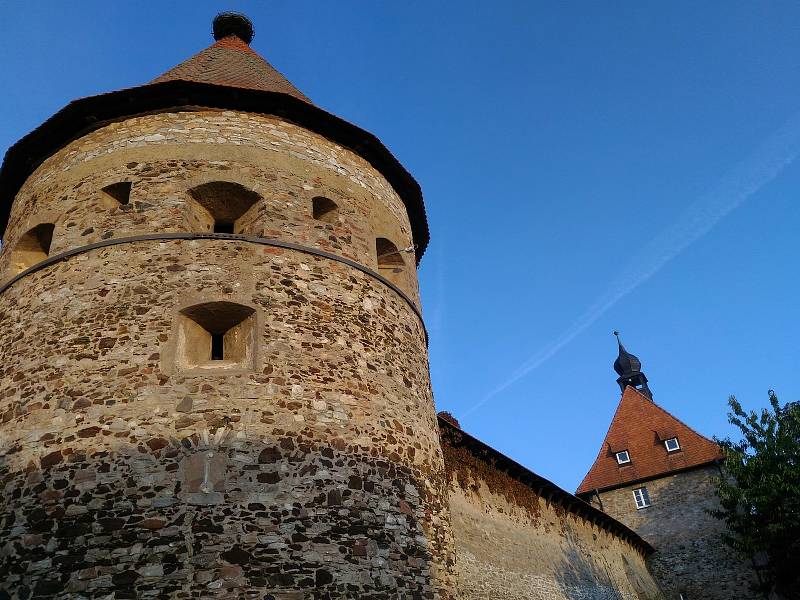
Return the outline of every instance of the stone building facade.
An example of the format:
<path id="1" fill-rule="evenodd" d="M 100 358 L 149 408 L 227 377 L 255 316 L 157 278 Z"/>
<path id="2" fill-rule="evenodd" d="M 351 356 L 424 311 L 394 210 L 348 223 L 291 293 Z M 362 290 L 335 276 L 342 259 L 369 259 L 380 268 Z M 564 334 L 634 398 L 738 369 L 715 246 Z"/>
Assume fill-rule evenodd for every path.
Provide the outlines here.
<path id="1" fill-rule="evenodd" d="M 677 419 L 654 402 L 638 358 L 627 352 L 620 342 L 619 355 L 615 364 L 623 394 L 597 458 L 578 489 L 577 495 L 634 530 L 656 549 L 648 560 L 648 566 L 669 600 L 754 598 L 751 587 L 757 577 L 751 563 L 736 554 L 722 542 L 725 525 L 709 512 L 720 507 L 715 491 L 715 478 L 722 476 L 720 448 L 712 441 L 702 436 Z"/>
<path id="2" fill-rule="evenodd" d="M 753 597 L 750 587 L 754 577 L 752 566 L 738 556 L 721 541 L 725 525 L 707 512 L 718 508 L 713 480 L 720 475 L 718 467 L 713 464 L 610 490 L 600 493 L 603 510 L 638 533 L 658 550 L 647 561 L 651 571 L 670 599 L 713 598 L 725 599 Z M 645 486 L 648 491 L 651 506 L 637 510 L 632 490 Z"/>

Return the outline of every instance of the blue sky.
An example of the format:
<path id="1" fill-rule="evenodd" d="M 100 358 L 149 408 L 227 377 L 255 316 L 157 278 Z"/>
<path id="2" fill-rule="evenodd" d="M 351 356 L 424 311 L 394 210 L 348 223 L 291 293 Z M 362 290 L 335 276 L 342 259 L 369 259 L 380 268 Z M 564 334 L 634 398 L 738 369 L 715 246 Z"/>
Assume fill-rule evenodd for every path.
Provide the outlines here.
<path id="1" fill-rule="evenodd" d="M 433 237 L 420 271 L 437 408 L 453 412 L 469 432 L 571 491 L 593 461 L 620 396 L 611 365 L 617 353 L 611 330 L 619 329 L 629 350 L 640 356 L 657 402 L 706 435 L 734 434 L 726 419 L 726 398 L 734 393 L 748 409 L 766 405 L 767 389 L 774 388 L 783 401 L 800 399 L 798 292 L 800 160 L 800 4 L 793 2 L 630 2 L 614 3 L 294 1 L 224 2 L 7 2 L 0 3 L 4 88 L 0 101 L 0 149 L 4 149 L 72 99 L 143 83 L 211 43 L 210 21 L 218 10 L 244 10 L 256 24 L 253 46 L 320 106 L 378 135 L 422 184 Z"/>

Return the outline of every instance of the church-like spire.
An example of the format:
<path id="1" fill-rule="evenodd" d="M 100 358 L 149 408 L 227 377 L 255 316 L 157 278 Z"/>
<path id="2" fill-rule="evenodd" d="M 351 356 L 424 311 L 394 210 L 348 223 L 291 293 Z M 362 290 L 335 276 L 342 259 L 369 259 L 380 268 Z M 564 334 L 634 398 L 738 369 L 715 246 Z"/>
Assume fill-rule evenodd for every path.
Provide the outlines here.
<path id="1" fill-rule="evenodd" d="M 652 400 L 652 393 L 649 388 L 647 382 L 647 378 L 641 370 L 641 361 L 634 355 L 628 352 L 622 344 L 618 331 L 614 331 L 618 344 L 618 356 L 613 365 L 614 369 L 619 376 L 617 382 L 624 393 L 626 386 L 631 386 Z"/>

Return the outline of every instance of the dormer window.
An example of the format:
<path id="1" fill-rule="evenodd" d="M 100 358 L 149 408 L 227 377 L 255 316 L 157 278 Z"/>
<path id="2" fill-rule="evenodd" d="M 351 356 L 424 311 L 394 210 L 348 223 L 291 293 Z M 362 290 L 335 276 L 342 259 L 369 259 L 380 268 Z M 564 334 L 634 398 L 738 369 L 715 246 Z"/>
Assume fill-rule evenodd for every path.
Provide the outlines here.
<path id="1" fill-rule="evenodd" d="M 664 444 L 668 453 L 675 452 L 681 449 L 678 441 L 677 437 L 674 437 L 664 440 Z"/>
<path id="2" fill-rule="evenodd" d="M 631 461 L 629 453 L 626 449 L 622 451 L 618 452 L 615 455 L 618 464 L 620 465 L 629 464 Z"/>

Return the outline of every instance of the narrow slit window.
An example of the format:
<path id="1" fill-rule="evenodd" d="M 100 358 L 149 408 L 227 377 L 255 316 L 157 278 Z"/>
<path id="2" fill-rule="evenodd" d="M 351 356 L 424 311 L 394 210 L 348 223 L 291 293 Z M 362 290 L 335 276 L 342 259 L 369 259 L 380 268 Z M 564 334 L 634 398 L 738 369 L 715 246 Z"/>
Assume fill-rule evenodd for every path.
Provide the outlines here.
<path id="1" fill-rule="evenodd" d="M 641 487 L 633 490 L 633 494 L 637 510 L 645 508 L 651 506 L 649 495 L 648 491 L 646 487 Z"/>
<path id="2" fill-rule="evenodd" d="M 211 361 L 219 361 L 224 360 L 224 333 L 215 333 L 211 332 Z"/>
<path id="3" fill-rule="evenodd" d="M 130 196 L 132 188 L 132 182 L 118 182 L 102 188 L 102 191 L 121 205 L 128 205 L 130 201 Z"/>
<path id="4" fill-rule="evenodd" d="M 20 273 L 40 262 L 46 259 L 50 252 L 55 225 L 50 223 L 43 223 L 34 227 L 24 234 L 17 242 L 11 254 L 10 259 L 12 269 L 15 273 Z"/>
<path id="5" fill-rule="evenodd" d="M 312 215 L 314 219 L 324 222 L 331 223 L 335 222 L 338 216 L 338 205 L 328 197 L 318 196 L 312 199 Z"/>
<path id="6" fill-rule="evenodd" d="M 624 451 L 617 452 L 615 455 L 618 464 L 620 465 L 627 464 L 631 462 L 630 453 L 626 450 L 622 450 Z"/>
<path id="7" fill-rule="evenodd" d="M 664 442 L 667 452 L 670 453 L 680 450 L 680 445 L 676 436 L 665 440 Z"/>

